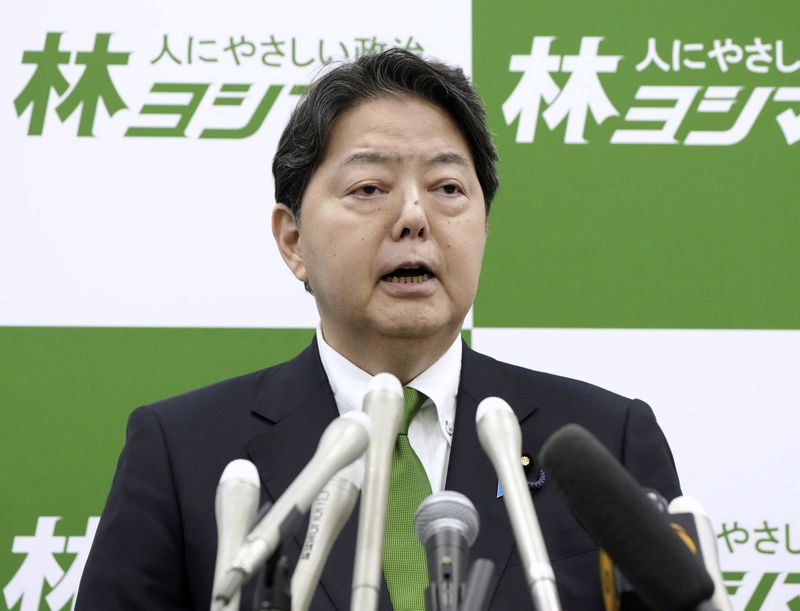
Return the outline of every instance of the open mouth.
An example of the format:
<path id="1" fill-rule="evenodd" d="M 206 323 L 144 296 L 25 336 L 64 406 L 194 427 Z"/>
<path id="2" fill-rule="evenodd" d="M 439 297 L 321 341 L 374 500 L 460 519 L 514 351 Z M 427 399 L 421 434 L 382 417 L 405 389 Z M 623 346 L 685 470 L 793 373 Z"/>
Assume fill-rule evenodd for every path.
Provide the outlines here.
<path id="1" fill-rule="evenodd" d="M 387 274 L 382 276 L 382 280 L 393 283 L 422 283 L 429 279 L 434 277 L 434 274 L 424 266 L 418 266 L 410 268 L 398 268 Z"/>

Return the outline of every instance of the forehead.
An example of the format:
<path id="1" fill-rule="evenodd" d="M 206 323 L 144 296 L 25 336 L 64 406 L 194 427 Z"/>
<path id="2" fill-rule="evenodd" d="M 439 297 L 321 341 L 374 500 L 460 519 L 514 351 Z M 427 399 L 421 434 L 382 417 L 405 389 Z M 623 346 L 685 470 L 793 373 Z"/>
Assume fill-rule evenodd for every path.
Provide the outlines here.
<path id="1" fill-rule="evenodd" d="M 372 99 L 361 103 L 342 114 L 331 129 L 322 164 L 342 163 L 351 158 L 380 161 L 379 157 L 385 157 L 387 161 L 401 162 L 414 160 L 423 162 L 438 155 L 451 153 L 463 157 L 473 167 L 472 156 L 466 141 L 455 122 L 445 110 L 422 99 L 410 96 Z"/>

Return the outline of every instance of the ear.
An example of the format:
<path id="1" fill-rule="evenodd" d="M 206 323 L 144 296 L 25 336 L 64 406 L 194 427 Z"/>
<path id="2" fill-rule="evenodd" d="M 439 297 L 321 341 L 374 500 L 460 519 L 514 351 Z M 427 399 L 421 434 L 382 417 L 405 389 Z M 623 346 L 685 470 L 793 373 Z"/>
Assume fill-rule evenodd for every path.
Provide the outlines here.
<path id="1" fill-rule="evenodd" d="M 289 207 L 282 203 L 278 203 L 272 211 L 272 232 L 279 251 L 283 259 L 296 278 L 302 282 L 307 282 L 308 278 L 300 244 L 300 235 L 297 221 Z"/>

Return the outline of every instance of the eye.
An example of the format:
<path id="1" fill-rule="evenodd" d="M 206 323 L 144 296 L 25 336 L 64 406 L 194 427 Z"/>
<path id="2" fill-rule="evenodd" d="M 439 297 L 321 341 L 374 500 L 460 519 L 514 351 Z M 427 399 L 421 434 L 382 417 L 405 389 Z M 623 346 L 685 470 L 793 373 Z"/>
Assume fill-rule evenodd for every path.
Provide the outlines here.
<path id="1" fill-rule="evenodd" d="M 459 195 L 464 194 L 463 189 L 456 183 L 450 182 L 439 185 L 436 189 L 442 192 L 446 195 Z"/>
<path id="2" fill-rule="evenodd" d="M 349 195 L 359 198 L 373 198 L 379 196 L 386 191 L 376 184 L 365 184 L 350 191 Z"/>

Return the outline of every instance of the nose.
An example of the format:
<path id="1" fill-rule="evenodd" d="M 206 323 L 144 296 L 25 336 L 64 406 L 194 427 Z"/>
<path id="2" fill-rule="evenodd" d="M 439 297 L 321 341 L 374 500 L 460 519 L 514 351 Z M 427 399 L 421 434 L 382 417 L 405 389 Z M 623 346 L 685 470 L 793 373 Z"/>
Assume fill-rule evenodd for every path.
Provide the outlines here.
<path id="1" fill-rule="evenodd" d="M 429 232 L 429 226 L 427 217 L 424 206 L 418 193 L 414 192 L 403 196 L 403 202 L 401 206 L 396 220 L 392 228 L 391 234 L 394 240 L 399 240 L 408 237 L 417 237 L 427 239 Z"/>

